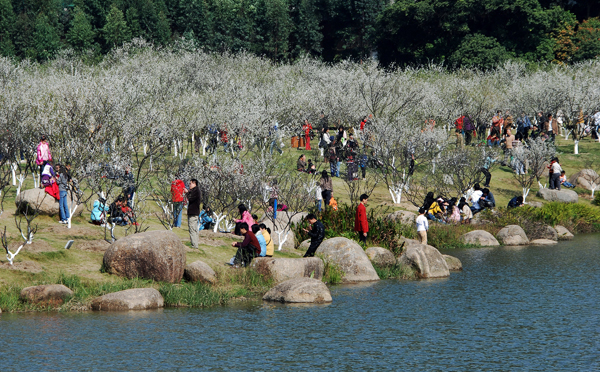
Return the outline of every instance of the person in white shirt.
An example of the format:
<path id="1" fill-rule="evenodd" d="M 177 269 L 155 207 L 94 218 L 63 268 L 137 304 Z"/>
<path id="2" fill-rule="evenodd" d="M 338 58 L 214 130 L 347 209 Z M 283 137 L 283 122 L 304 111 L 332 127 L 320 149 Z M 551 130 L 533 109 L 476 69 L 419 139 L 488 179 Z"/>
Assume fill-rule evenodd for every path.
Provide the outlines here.
<path id="1" fill-rule="evenodd" d="M 550 168 L 552 172 L 550 179 L 550 182 L 549 189 L 554 189 L 561 190 L 561 186 L 560 177 L 562 170 L 561 166 L 560 166 L 558 158 L 557 158 L 552 159 L 552 160 Z"/>
<path id="2" fill-rule="evenodd" d="M 425 216 L 426 209 L 422 206 L 419 210 L 419 215 L 415 220 L 417 228 L 417 233 L 418 233 L 421 244 L 427 244 L 427 231 L 429 227 L 427 218 Z"/>
<path id="3" fill-rule="evenodd" d="M 479 184 L 477 182 L 474 186 L 474 191 L 469 198 L 469 200 L 471 203 L 471 209 L 473 213 L 474 214 L 475 214 L 481 210 L 481 207 L 479 205 L 479 200 L 483 194 Z"/>
<path id="4" fill-rule="evenodd" d="M 319 146 L 321 157 L 323 157 L 325 148 L 329 146 L 331 142 L 329 131 L 330 130 L 326 128 L 323 133 L 322 136 Z"/>
<path id="5" fill-rule="evenodd" d="M 322 190 L 320 186 L 317 186 L 316 189 L 316 205 L 319 212 L 323 211 L 322 210 L 322 200 L 323 202 Z"/>

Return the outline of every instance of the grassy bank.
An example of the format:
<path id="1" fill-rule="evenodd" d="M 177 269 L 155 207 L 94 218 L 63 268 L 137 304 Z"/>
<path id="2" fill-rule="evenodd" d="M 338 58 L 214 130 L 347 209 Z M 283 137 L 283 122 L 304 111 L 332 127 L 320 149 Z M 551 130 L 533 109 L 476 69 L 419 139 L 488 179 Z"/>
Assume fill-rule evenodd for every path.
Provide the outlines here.
<path id="1" fill-rule="evenodd" d="M 110 281 L 98 281 L 85 278 L 77 275 L 61 273 L 57 277 L 50 276 L 30 281 L 26 280 L 21 284 L 7 285 L 0 287 L 0 310 L 9 312 L 22 311 L 60 311 L 87 310 L 91 301 L 95 298 L 106 294 L 133 288 L 155 288 L 162 294 L 166 307 L 208 307 L 216 305 L 223 305 L 234 299 L 247 298 L 257 298 L 265 293 L 273 284 L 272 279 L 259 274 L 251 268 L 241 270 L 223 269 L 218 271 L 219 283 L 213 286 L 208 284 L 183 282 L 175 284 L 155 282 L 151 280 L 139 279 L 131 279 L 112 277 Z M 63 284 L 74 292 L 73 296 L 60 306 L 56 307 L 40 306 L 21 301 L 19 297 L 20 291 L 26 286 L 44 284 Z"/>

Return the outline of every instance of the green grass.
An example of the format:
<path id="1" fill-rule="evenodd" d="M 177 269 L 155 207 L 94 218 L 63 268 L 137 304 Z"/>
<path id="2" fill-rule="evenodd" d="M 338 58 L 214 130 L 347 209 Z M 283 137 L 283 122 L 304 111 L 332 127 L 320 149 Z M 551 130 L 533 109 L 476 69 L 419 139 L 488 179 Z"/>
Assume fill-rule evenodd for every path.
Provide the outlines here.
<path id="1" fill-rule="evenodd" d="M 380 266 L 373 263 L 373 266 L 378 275 L 380 279 L 416 279 L 418 278 L 416 270 L 412 267 L 399 264 L 396 264 L 392 266 Z"/>

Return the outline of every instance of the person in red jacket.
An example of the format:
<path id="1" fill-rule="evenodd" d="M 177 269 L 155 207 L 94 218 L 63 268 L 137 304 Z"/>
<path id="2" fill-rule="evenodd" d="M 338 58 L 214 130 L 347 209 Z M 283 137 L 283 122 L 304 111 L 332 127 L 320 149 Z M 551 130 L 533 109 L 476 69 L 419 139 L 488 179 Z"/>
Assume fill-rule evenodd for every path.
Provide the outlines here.
<path id="1" fill-rule="evenodd" d="M 173 223 L 173 227 L 181 227 L 182 214 L 184 198 L 185 189 L 185 185 L 178 175 L 175 180 L 171 184 L 171 193 L 173 205 L 173 217 L 174 221 Z"/>
<path id="2" fill-rule="evenodd" d="M 306 143 L 305 148 L 307 150 L 311 150 L 310 141 L 310 132 L 311 132 L 313 128 L 311 124 L 309 123 L 307 119 L 305 119 L 305 122 L 303 126 L 302 127 L 305 133 L 305 139 Z"/>
<path id="3" fill-rule="evenodd" d="M 369 230 L 367 218 L 366 213 L 366 208 L 365 206 L 368 201 L 368 195 L 362 194 L 360 197 L 360 203 L 357 208 L 355 220 L 355 226 L 354 230 L 358 233 L 360 241 L 366 243 L 367 235 Z"/>

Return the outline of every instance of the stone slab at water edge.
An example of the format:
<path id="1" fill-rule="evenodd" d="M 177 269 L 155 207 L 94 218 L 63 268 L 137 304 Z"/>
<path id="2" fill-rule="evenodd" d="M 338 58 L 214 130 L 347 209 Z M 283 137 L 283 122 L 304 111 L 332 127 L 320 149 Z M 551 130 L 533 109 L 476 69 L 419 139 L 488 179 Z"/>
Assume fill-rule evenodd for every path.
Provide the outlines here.
<path id="1" fill-rule="evenodd" d="M 105 270 L 109 273 L 129 278 L 137 277 L 172 283 L 177 283 L 182 279 L 186 263 L 186 254 L 185 247 L 174 232 L 157 230 L 130 235 L 119 239 L 110 246 L 105 252 L 103 262 Z"/>
<path id="2" fill-rule="evenodd" d="M 37 210 L 40 215 L 45 215 L 54 216 L 59 214 L 59 201 L 53 197 L 46 193 L 44 189 L 34 188 L 36 189 L 23 190 L 15 199 L 15 204 L 22 212 L 28 207 L 32 210 Z M 73 215 L 76 216 L 80 216 L 85 208 L 84 206 L 79 206 Z M 70 208 L 74 208 L 75 202 L 69 193 L 68 200 L 68 204 Z"/>
<path id="3" fill-rule="evenodd" d="M 320 280 L 323 278 L 324 270 L 324 263 L 319 257 L 295 258 L 284 258 L 258 257 L 252 261 L 251 266 L 258 272 L 263 275 L 267 275 L 272 277 L 277 284 L 287 280 L 295 278 L 310 277 Z"/>
<path id="4" fill-rule="evenodd" d="M 443 255 L 444 258 L 448 267 L 449 271 L 461 271 L 463 270 L 462 263 L 458 258 L 448 255 Z"/>
<path id="5" fill-rule="evenodd" d="M 161 308 L 164 306 L 164 300 L 160 293 L 155 288 L 138 288 L 110 293 L 94 299 L 91 304 L 91 309 L 97 311 L 112 311 L 135 310 L 143 310 Z"/>
<path id="6" fill-rule="evenodd" d="M 508 225 L 500 230 L 497 235 L 497 237 L 501 244 L 507 246 L 512 246 L 525 245 L 529 244 L 529 239 L 524 231 L 521 226 L 515 225 Z"/>
<path id="7" fill-rule="evenodd" d="M 558 244 L 559 243 L 555 240 L 543 239 L 535 239 L 530 242 L 531 245 L 535 245 L 539 246 L 550 245 Z"/>
<path id="8" fill-rule="evenodd" d="M 420 244 L 418 245 L 412 245 L 407 248 L 401 256 L 397 259 L 399 264 L 410 266 L 415 268 L 421 278 L 442 278 L 447 277 L 450 275 L 448 266 L 442 254 L 433 246 Z"/>
<path id="9" fill-rule="evenodd" d="M 331 293 L 325 284 L 320 280 L 309 278 L 295 278 L 283 282 L 271 289 L 264 295 L 263 300 L 268 301 L 273 301 L 287 303 L 327 303 L 332 302 Z"/>
<path id="10" fill-rule="evenodd" d="M 209 265 L 202 261 L 195 261 L 185 267 L 184 276 L 185 279 L 190 282 L 201 282 L 211 284 L 217 284 L 217 276 L 215 272 Z"/>
<path id="11" fill-rule="evenodd" d="M 372 263 L 379 266 L 388 267 L 392 266 L 396 263 L 396 259 L 394 255 L 390 250 L 380 247 L 370 247 L 365 251 L 368 257 Z"/>
<path id="12" fill-rule="evenodd" d="M 574 238 L 574 236 L 569 230 L 564 227 L 560 225 L 554 226 L 557 233 L 558 240 L 570 240 Z"/>
<path id="13" fill-rule="evenodd" d="M 58 306 L 64 303 L 64 301 L 73 296 L 74 292 L 67 287 L 61 284 L 54 284 L 50 285 L 43 285 L 27 287 L 21 290 L 20 295 L 20 300 L 35 304 L 43 305 Z"/>
<path id="14" fill-rule="evenodd" d="M 485 247 L 488 246 L 499 246 L 500 244 L 492 234 L 484 230 L 474 230 L 462 235 L 461 238 L 462 243 L 472 245 Z"/>
<path id="15" fill-rule="evenodd" d="M 543 188 L 537 192 L 537 196 L 542 198 L 548 201 L 555 201 L 565 203 L 578 203 L 578 195 L 575 191 L 566 189 L 556 190 L 552 190 L 547 188 Z"/>
<path id="16" fill-rule="evenodd" d="M 358 243 L 349 239 L 341 237 L 337 237 L 326 240 L 322 243 L 316 251 L 316 255 L 323 255 L 324 259 L 338 266 L 344 273 L 342 280 L 344 282 L 352 282 L 375 281 L 380 280 L 371 262 L 362 248 Z"/>

